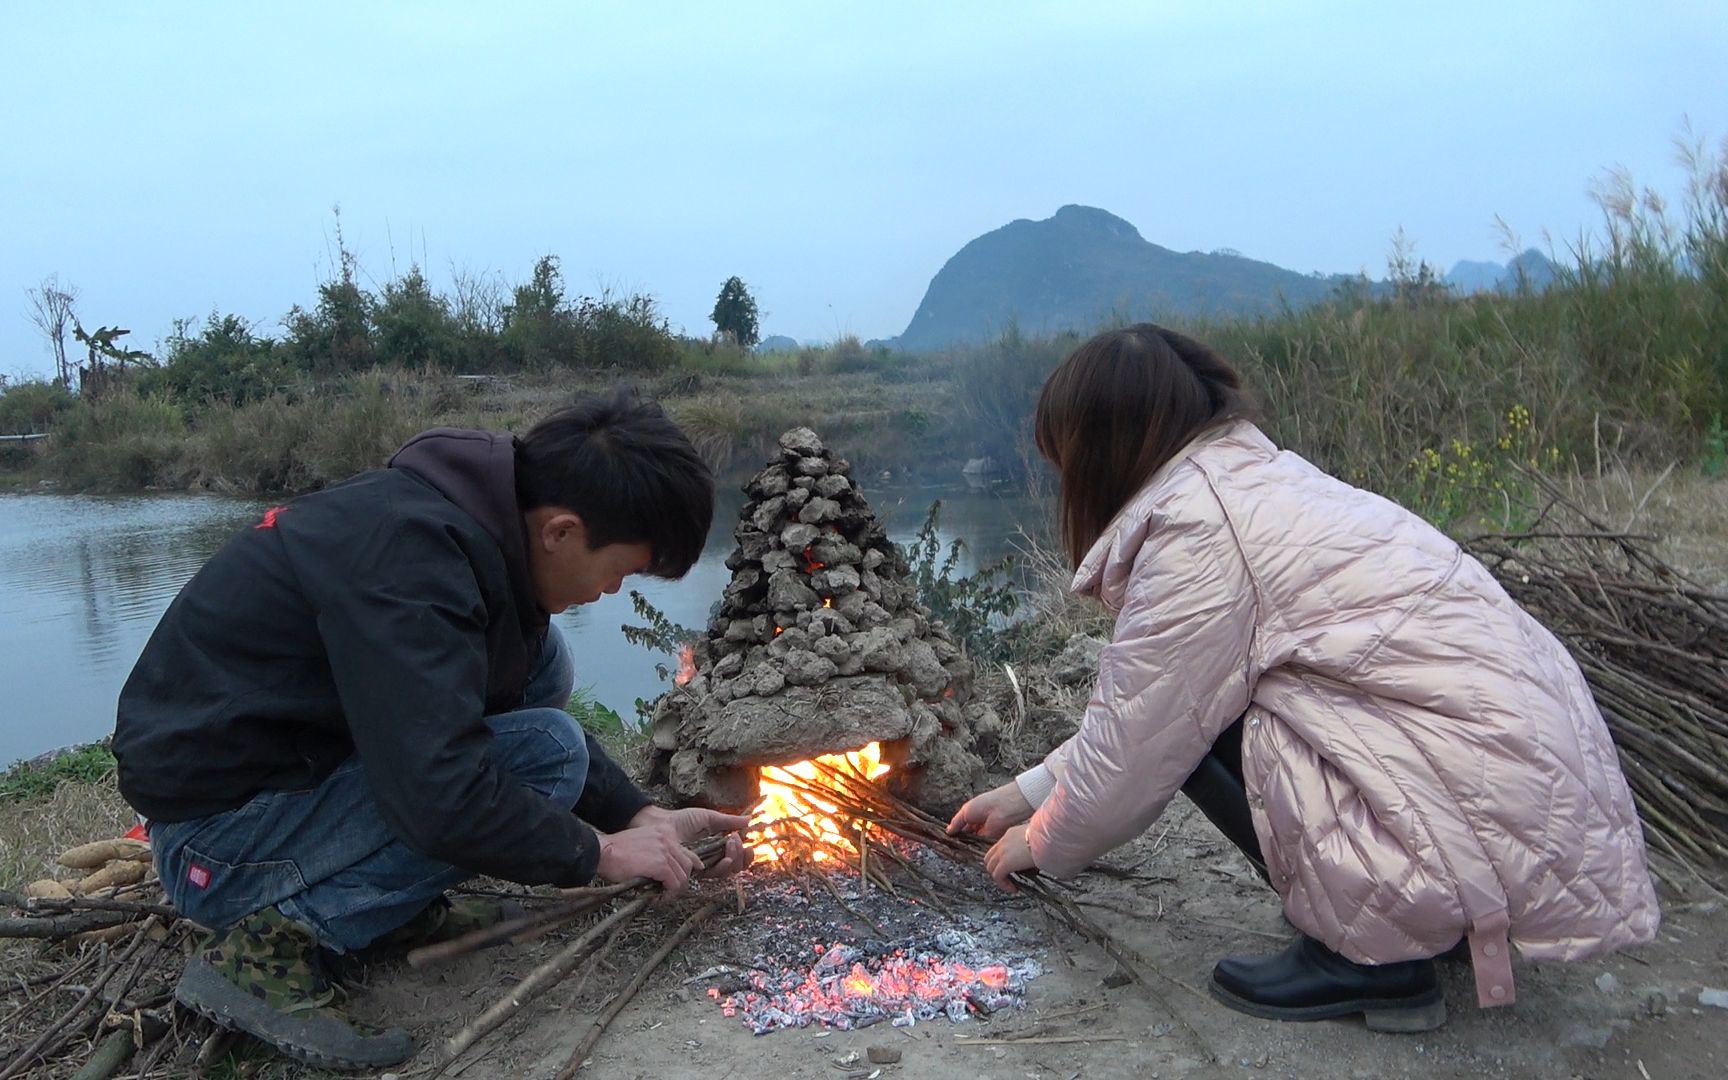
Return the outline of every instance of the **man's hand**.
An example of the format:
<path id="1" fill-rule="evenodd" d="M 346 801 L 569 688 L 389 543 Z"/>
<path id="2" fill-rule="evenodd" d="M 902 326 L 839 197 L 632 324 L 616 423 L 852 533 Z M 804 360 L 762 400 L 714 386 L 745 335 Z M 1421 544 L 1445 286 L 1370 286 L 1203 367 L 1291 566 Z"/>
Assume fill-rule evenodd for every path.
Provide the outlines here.
<path id="1" fill-rule="evenodd" d="M 966 832 L 975 833 L 985 839 L 995 840 L 1003 836 L 1011 827 L 1025 823 L 1032 816 L 1034 809 L 1021 792 L 1017 783 L 1011 781 L 965 802 L 948 824 L 947 831 L 951 836 Z"/>
<path id="2" fill-rule="evenodd" d="M 671 810 L 651 805 L 643 808 L 629 823 L 629 831 L 641 828 L 660 830 L 676 836 L 680 844 L 689 844 L 706 837 L 722 833 L 736 833 L 748 827 L 750 819 L 746 816 L 726 814 L 703 808 Z M 696 877 L 717 878 L 729 876 L 750 865 L 750 853 L 741 843 L 737 834 L 727 837 L 722 858 L 711 867 L 695 870 Z"/>
<path id="3" fill-rule="evenodd" d="M 1010 879 L 1010 874 L 1037 869 L 1026 836 L 1026 826 L 1018 825 L 1008 830 L 986 854 L 984 866 L 998 886 L 1011 893 L 1016 893 L 1020 890 Z"/>
<path id="4" fill-rule="evenodd" d="M 601 850 L 596 876 L 618 884 L 641 876 L 659 882 L 667 895 L 677 896 L 687 888 L 691 875 L 701 871 L 702 859 L 684 846 L 673 831 L 648 827 L 630 827 L 615 834 L 599 834 Z"/>

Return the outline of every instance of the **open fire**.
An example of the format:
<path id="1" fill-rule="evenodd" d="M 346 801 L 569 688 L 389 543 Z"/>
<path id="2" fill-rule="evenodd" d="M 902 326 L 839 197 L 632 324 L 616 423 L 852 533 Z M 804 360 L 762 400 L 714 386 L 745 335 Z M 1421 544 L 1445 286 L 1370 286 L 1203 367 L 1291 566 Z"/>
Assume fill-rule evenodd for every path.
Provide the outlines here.
<path id="1" fill-rule="evenodd" d="M 756 861 L 775 862 L 790 858 L 806 858 L 813 862 L 855 857 L 860 853 L 855 838 L 862 836 L 867 824 L 842 819 L 838 805 L 818 793 L 835 785 L 830 776 L 837 771 L 871 781 L 891 771 L 881 760 L 880 744 L 872 741 L 861 749 L 841 754 L 830 754 L 784 766 L 765 766 L 761 771 L 760 788 L 762 799 L 754 817 L 763 824 L 745 837 L 753 846 Z"/>

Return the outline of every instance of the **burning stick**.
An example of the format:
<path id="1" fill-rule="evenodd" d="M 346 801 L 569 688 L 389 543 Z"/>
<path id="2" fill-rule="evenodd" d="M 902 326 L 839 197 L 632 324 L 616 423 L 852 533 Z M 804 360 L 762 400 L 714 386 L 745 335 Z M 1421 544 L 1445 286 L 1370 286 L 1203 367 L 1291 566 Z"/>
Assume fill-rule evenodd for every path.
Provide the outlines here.
<path id="1" fill-rule="evenodd" d="M 592 928 L 545 963 L 531 971 L 512 991 L 447 1041 L 443 1058 L 430 1075 L 435 1077 L 441 1074 L 467 1049 L 515 1015 L 520 1008 L 565 977 L 595 949 L 605 935 L 614 933 L 648 906 L 654 898 L 651 894 L 636 898 Z"/>
<path id="2" fill-rule="evenodd" d="M 610 1023 L 633 998 L 650 975 L 669 956 L 672 951 L 719 908 L 721 902 L 713 901 L 699 909 L 684 922 L 640 968 L 636 974 L 615 996 L 604 1012 L 594 1022 L 588 1032 L 557 1075 L 555 1080 L 569 1080 L 582 1065 Z"/>

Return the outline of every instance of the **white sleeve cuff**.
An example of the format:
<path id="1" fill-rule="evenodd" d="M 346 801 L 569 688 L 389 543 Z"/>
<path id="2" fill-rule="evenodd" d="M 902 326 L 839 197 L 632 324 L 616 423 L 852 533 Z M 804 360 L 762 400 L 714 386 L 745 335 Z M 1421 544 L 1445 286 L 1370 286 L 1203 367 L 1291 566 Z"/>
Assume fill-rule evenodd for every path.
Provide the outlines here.
<path id="1" fill-rule="evenodd" d="M 1047 764 L 1041 763 L 1015 777 L 1015 782 L 1022 795 L 1034 809 L 1040 807 L 1053 791 L 1058 781 L 1056 774 Z"/>

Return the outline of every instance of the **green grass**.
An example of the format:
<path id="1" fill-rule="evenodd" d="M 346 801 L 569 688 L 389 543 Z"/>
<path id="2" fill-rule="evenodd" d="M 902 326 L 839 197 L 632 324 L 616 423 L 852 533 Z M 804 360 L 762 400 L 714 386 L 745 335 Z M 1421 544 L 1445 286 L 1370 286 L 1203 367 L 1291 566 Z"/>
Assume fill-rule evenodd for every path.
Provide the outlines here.
<path id="1" fill-rule="evenodd" d="M 0 801 L 38 801 L 50 798 L 62 783 L 94 783 L 104 781 L 112 776 L 116 767 L 116 760 L 108 748 L 99 744 L 92 744 L 61 755 L 42 765 L 19 763 L 0 775 Z"/>

